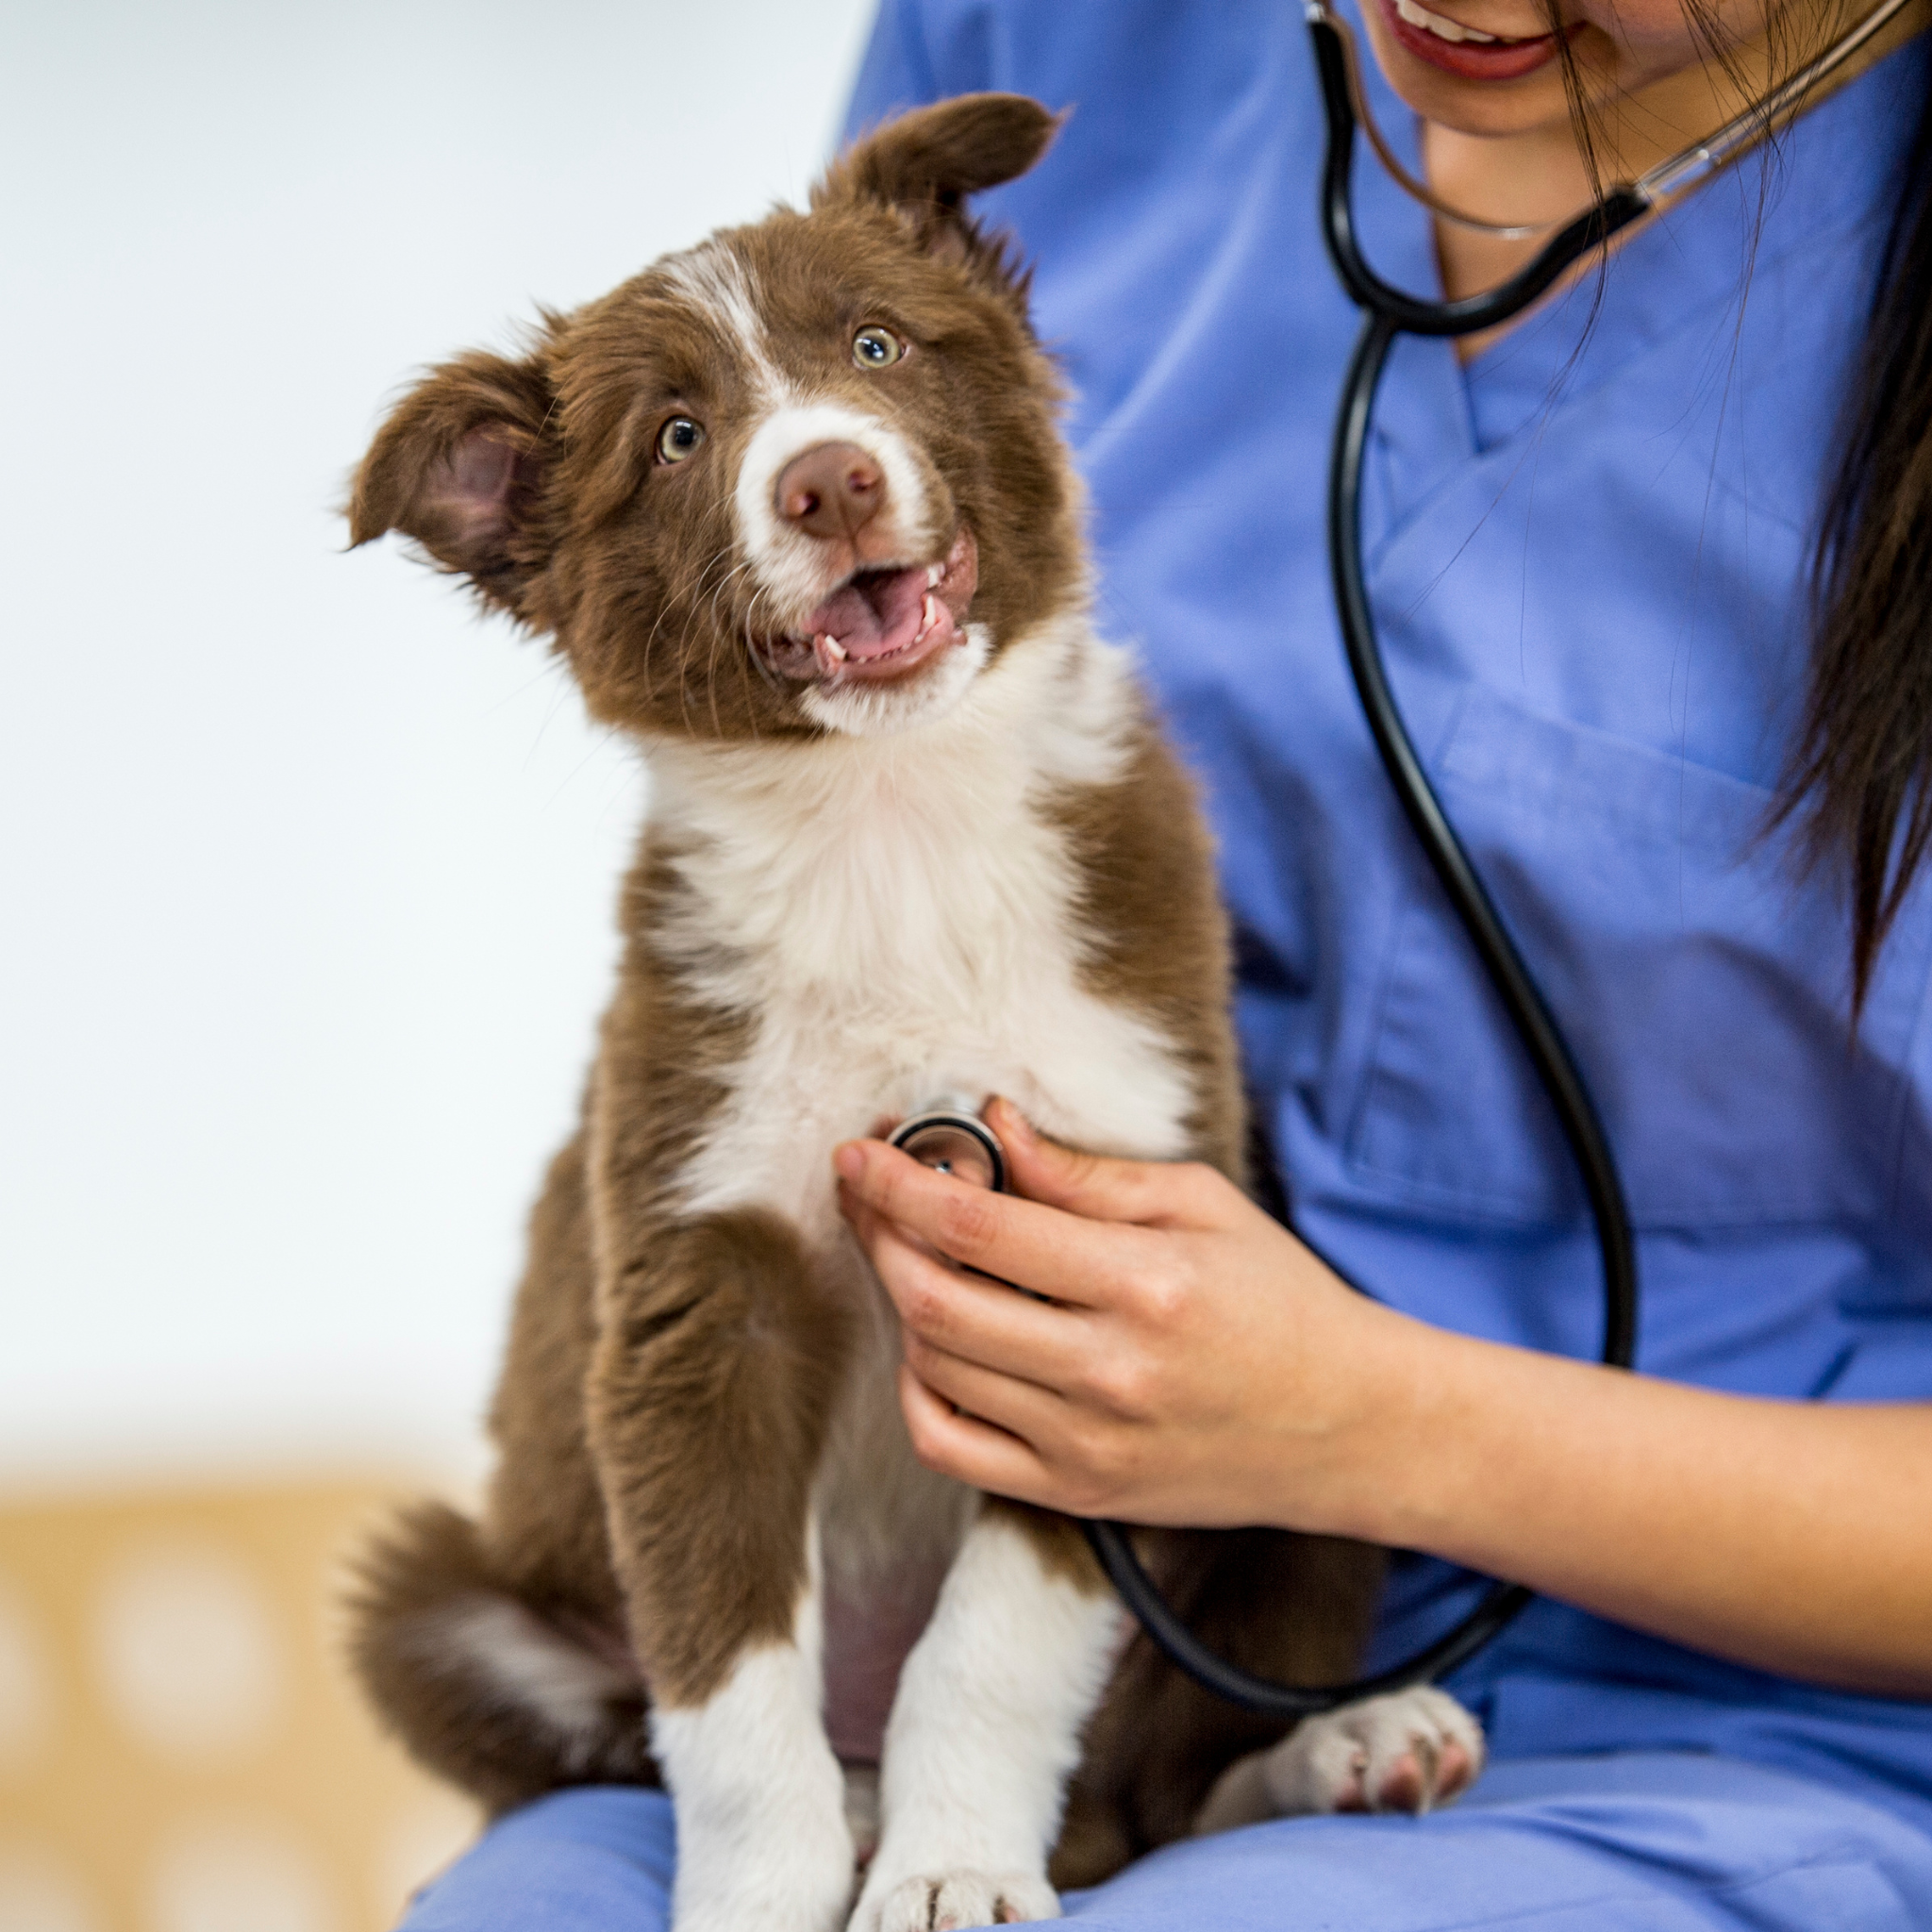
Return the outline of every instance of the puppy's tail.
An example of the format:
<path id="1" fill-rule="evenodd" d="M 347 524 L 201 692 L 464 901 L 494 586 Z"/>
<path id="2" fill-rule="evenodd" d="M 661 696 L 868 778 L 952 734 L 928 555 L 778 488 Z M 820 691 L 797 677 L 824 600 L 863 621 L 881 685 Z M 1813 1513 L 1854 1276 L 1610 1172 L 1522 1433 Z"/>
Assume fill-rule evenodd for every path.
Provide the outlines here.
<path id="1" fill-rule="evenodd" d="M 494 1813 L 562 1786 L 590 1782 L 659 1783 L 645 1740 L 647 1702 L 638 1672 L 620 1645 L 557 1607 L 539 1608 L 514 1591 L 496 1572 L 474 1521 L 433 1502 L 410 1508 L 363 1555 L 351 1605 L 351 1660 L 384 1722 L 423 1765 L 472 1791 Z"/>

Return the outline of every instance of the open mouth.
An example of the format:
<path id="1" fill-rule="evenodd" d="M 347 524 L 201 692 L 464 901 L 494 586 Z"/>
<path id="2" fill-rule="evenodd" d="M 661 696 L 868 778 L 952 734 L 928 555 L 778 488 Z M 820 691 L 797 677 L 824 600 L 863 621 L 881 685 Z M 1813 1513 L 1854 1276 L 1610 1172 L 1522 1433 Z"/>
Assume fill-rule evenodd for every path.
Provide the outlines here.
<path id="1" fill-rule="evenodd" d="M 976 582 L 976 545 L 970 530 L 961 528 L 942 562 L 866 567 L 846 577 L 793 632 L 755 645 L 776 673 L 798 680 L 813 679 L 827 687 L 857 681 L 889 681 L 929 661 L 958 640 Z"/>
<path id="2" fill-rule="evenodd" d="M 1420 0 L 1380 0 L 1384 15 L 1400 45 L 1429 64 L 1465 79 L 1511 80 L 1534 71 L 1557 56 L 1560 39 L 1554 32 L 1513 38 L 1488 33 L 1466 25 L 1420 4 Z"/>

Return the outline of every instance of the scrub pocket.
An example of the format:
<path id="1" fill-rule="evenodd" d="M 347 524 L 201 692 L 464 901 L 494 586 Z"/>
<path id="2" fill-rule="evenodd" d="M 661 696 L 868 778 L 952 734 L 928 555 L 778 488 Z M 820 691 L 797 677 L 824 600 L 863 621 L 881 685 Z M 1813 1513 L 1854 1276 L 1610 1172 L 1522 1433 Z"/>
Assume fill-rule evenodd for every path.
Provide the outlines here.
<path id="1" fill-rule="evenodd" d="M 1857 1038 L 1850 1031 L 1848 920 L 1827 885 L 1799 883 L 1785 841 L 1759 838 L 1771 795 L 1761 789 L 1607 734 L 1541 718 L 1475 687 L 1465 696 L 1434 777 L 1473 858 L 1572 1043 L 1607 1128 L 1641 1227 L 1809 1222 L 1881 1213 L 1895 1189 L 1909 1091 L 1904 1070 L 1920 1021 L 1931 949 L 1926 890 L 1916 891 L 1890 937 Z M 1396 923 L 1370 1056 L 1349 1127 L 1349 1161 L 1358 1178 L 1391 1202 L 1533 1226 L 1567 1225 L 1586 1209 L 1558 1126 L 1462 929 L 1430 875 L 1416 886 Z"/>

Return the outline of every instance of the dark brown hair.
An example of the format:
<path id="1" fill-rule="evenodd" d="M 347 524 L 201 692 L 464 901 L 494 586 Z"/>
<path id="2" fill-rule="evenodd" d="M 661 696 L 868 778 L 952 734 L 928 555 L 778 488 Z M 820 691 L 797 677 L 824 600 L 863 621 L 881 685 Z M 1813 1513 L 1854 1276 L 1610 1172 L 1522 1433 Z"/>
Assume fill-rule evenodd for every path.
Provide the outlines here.
<path id="1" fill-rule="evenodd" d="M 1883 942 L 1932 844 L 1932 84 L 1923 91 L 1916 136 L 1897 170 L 1894 205 L 1863 340 L 1852 360 L 1835 464 L 1821 500 L 1811 587 L 1813 641 L 1810 688 L 1767 830 L 1797 822 L 1805 868 L 1842 870 L 1850 891 L 1853 1014 L 1861 1010 Z M 1805 45 L 1784 11 L 1773 6 L 1767 24 L 1772 81 L 1793 71 L 1863 17 L 1871 1 L 1837 0 Z M 1568 40 L 1558 39 L 1562 72 L 1587 174 L 1599 195 L 1604 187 L 1591 106 Z M 1707 60 L 1740 80 L 1741 69 L 1708 0 L 1682 0 Z M 1760 215 L 1768 198 L 1778 137 L 1774 129 L 1760 189 Z M 1561 33 L 1560 0 L 1543 0 L 1554 29 Z"/>
<path id="2" fill-rule="evenodd" d="M 1790 758 L 1774 823 L 1801 816 L 1808 858 L 1849 866 L 1855 1010 L 1865 998 L 1880 946 L 1932 844 L 1932 86 L 1921 105 L 1918 135 L 1901 167 L 1897 199 L 1868 325 L 1845 409 L 1836 474 L 1824 499 L 1816 553 L 1812 672 L 1803 725 Z"/>

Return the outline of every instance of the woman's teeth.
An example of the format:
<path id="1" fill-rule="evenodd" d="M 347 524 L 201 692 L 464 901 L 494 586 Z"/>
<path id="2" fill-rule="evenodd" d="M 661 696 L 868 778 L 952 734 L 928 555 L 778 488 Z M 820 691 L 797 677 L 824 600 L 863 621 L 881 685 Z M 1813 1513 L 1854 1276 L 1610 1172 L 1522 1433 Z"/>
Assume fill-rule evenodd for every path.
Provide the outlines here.
<path id="1" fill-rule="evenodd" d="M 1502 42 L 1504 38 L 1471 28 L 1424 8 L 1414 0 L 1393 0 L 1398 16 L 1411 25 L 1424 28 L 1447 42 L 1484 44 Z"/>

